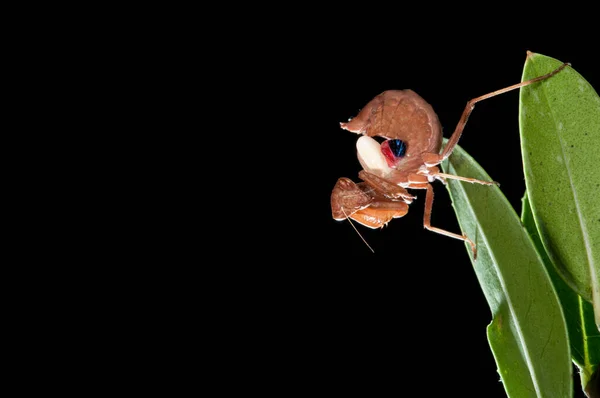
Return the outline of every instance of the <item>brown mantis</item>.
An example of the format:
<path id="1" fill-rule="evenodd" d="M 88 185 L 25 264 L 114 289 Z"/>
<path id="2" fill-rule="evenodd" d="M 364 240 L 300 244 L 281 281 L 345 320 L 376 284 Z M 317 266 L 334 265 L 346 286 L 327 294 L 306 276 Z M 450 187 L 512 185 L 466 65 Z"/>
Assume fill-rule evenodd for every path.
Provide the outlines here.
<path id="1" fill-rule="evenodd" d="M 521 87 L 529 85 L 551 77 L 570 64 L 565 63 L 552 72 L 469 100 L 454 131 L 440 154 L 442 139 L 442 129 L 438 117 L 431 106 L 412 90 L 393 90 L 385 91 L 374 98 L 348 123 L 340 123 L 342 128 L 361 135 L 357 142 L 357 155 L 362 168 L 358 176 L 363 181 L 357 184 L 345 177 L 338 178 L 331 195 L 332 216 L 336 220 L 351 219 L 369 228 L 381 228 L 393 219 L 407 215 L 409 205 L 415 198 L 406 189 L 426 189 L 426 197 L 423 224 L 428 230 L 469 243 L 473 252 L 473 259 L 477 257 L 476 245 L 469 237 L 431 226 L 431 215 L 434 196 L 431 182 L 438 180 L 445 184 L 447 178 L 485 185 L 499 185 L 493 181 L 484 181 L 440 172 L 438 165 L 450 156 L 460 138 L 469 117 L 476 103 Z M 381 137 L 385 140 L 380 144 L 373 136 Z"/>

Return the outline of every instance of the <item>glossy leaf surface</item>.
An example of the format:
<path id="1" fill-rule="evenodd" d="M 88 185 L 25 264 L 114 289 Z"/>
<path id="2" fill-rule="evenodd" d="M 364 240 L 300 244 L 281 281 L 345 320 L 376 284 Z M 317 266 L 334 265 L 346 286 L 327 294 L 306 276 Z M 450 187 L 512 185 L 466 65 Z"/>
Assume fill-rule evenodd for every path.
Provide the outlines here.
<path id="1" fill-rule="evenodd" d="M 577 365 L 580 371 L 582 390 L 587 386 L 593 373 L 600 364 L 600 332 L 596 329 L 594 321 L 594 313 L 592 305 L 583 299 L 572 290 L 558 274 L 544 249 L 535 226 L 528 199 L 526 194 L 523 199 L 522 222 L 532 238 L 550 276 L 561 303 L 566 321 L 573 362 Z"/>
<path id="2" fill-rule="evenodd" d="M 477 245 L 478 257 L 473 266 L 492 313 L 493 320 L 487 329 L 488 339 L 505 389 L 509 397 L 565 398 L 572 396 L 572 367 L 566 327 L 559 301 L 548 274 L 532 241 L 516 213 L 498 187 L 481 185 L 449 180 L 447 185 L 462 232 L 466 233 Z M 490 176 L 458 145 L 452 155 L 442 166 L 446 173 L 490 181 Z M 465 245 L 471 258 L 472 254 L 469 246 Z"/>
<path id="3" fill-rule="evenodd" d="M 519 119 L 520 123 L 522 152 L 527 193 L 539 235 L 545 249 L 562 278 L 579 294 L 590 302 L 595 302 L 596 322 L 600 328 L 600 166 L 600 98 L 588 82 L 570 66 L 549 79 L 521 88 Z M 543 75 L 559 67 L 563 62 L 538 54 L 531 54 L 525 64 L 523 80 Z"/>

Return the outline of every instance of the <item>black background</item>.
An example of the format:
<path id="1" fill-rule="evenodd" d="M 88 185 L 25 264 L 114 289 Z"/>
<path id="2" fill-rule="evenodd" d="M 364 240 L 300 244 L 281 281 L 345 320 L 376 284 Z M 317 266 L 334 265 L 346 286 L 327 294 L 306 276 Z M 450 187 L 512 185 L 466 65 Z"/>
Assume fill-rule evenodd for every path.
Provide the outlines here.
<path id="1" fill-rule="evenodd" d="M 247 304 L 276 326 L 268 338 L 282 343 L 273 360 L 296 364 L 288 370 L 297 382 L 292 387 L 312 390 L 317 383 L 324 392 L 379 396 L 379 390 L 405 392 L 408 386 L 417 390 L 405 396 L 426 397 L 453 394 L 460 396 L 506 397 L 485 335 L 492 317 L 462 242 L 423 229 L 424 192 L 412 191 L 419 198 L 412 203 L 408 214 L 378 231 L 356 226 L 376 253 L 372 253 L 349 224 L 331 219 L 330 194 L 337 179 L 343 176 L 358 181 L 359 164 L 356 158 L 355 144 L 358 136 L 341 129 L 339 123 L 355 116 L 366 103 L 384 90 L 410 88 L 423 97 L 438 113 L 446 139 L 452 134 L 468 99 L 520 82 L 528 49 L 569 63 L 595 87 L 600 85 L 594 53 L 572 44 L 580 39 L 574 34 L 562 32 L 560 43 L 550 39 L 480 44 L 464 37 L 438 35 L 429 41 L 339 30 L 324 37 L 300 41 L 270 66 L 276 81 L 281 75 L 281 86 L 274 89 L 264 112 L 277 113 L 274 141 L 277 160 L 267 165 L 274 180 L 259 178 L 256 185 L 266 192 L 261 210 L 250 217 L 250 222 L 266 222 L 268 233 L 259 235 L 261 243 L 253 249 L 268 265 L 247 270 L 246 277 L 261 281 L 252 293 L 261 296 L 260 304 Z M 478 103 L 459 142 L 500 186 L 519 215 L 525 187 L 521 161 L 518 122 L 519 90 Z M 453 232 L 460 232 L 446 189 L 437 181 L 431 224 Z M 574 376 L 575 391 L 579 395 L 579 376 Z"/>

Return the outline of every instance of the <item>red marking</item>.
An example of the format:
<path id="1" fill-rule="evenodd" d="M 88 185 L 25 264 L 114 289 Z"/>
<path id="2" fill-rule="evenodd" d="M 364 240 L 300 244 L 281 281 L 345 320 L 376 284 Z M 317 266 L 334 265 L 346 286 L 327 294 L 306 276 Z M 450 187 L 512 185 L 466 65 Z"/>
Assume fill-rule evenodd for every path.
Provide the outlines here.
<path id="1" fill-rule="evenodd" d="M 385 158 L 387 163 L 390 168 L 394 168 L 397 163 L 397 159 L 398 160 L 392 151 L 389 145 L 389 140 L 385 140 L 381 145 L 381 151 Z"/>

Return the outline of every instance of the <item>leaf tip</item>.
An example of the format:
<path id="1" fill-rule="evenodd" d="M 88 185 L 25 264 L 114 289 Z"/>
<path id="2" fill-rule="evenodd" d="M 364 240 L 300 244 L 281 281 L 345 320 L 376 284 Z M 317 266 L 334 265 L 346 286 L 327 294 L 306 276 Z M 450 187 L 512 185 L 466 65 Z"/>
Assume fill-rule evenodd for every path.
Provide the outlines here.
<path id="1" fill-rule="evenodd" d="M 539 56 L 539 54 L 531 51 L 527 50 L 526 55 L 526 63 L 533 60 L 535 57 Z"/>

